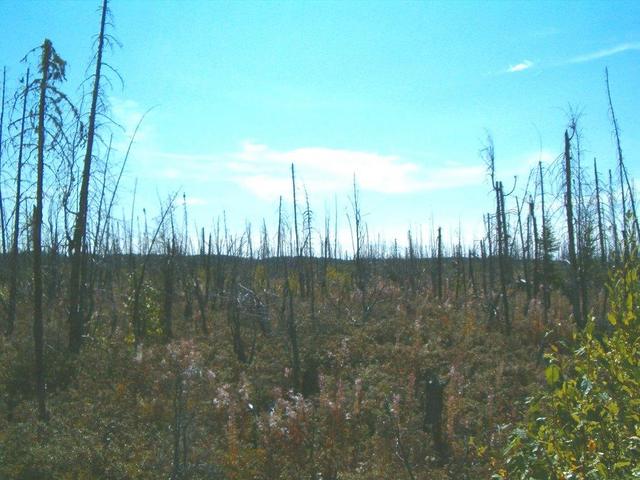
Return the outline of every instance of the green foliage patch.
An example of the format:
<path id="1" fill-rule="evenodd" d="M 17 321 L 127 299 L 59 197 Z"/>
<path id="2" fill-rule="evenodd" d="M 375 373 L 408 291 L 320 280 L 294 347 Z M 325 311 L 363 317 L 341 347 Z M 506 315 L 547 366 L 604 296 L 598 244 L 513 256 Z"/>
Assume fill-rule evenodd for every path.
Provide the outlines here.
<path id="1" fill-rule="evenodd" d="M 613 271 L 608 288 L 610 303 L 609 319 L 611 331 L 603 334 L 597 331 L 593 319 L 584 331 L 576 335 L 574 356 L 567 358 L 559 355 L 556 347 L 546 356 L 549 364 L 544 373 L 550 389 L 531 400 L 526 421 L 513 430 L 509 443 L 504 453 L 504 468 L 494 477 L 525 480 L 616 479 L 640 478 L 640 263 L 635 252 L 623 267 Z"/>

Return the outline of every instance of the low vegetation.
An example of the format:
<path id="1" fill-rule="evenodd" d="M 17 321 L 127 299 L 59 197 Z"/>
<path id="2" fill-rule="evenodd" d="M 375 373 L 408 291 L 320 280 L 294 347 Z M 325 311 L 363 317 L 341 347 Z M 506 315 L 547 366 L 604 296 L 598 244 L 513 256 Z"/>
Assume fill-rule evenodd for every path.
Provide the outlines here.
<path id="1" fill-rule="evenodd" d="M 444 238 L 439 227 L 427 242 L 417 241 L 410 230 L 402 242 L 377 243 L 368 238 L 356 176 L 350 201 L 351 248 L 341 248 L 329 217 L 321 232 L 306 194 L 302 203 L 292 164 L 292 205 L 281 201 L 277 226 L 270 235 L 265 221 L 257 237 L 249 226 L 239 235 L 229 232 L 223 218 L 211 231 L 193 230 L 175 194 L 165 200 L 156 219 L 136 210 L 134 201 L 129 215 L 118 218 L 113 209 L 129 152 L 114 151 L 107 136 L 103 49 L 110 40 L 104 0 L 88 101 L 76 101 L 63 93 L 66 63 L 48 39 L 26 58 L 31 62 L 13 96 L 3 97 L 0 121 L 0 309 L 0 479 L 150 478 L 195 479 L 547 479 L 634 478 L 640 476 L 638 312 L 639 308 L 636 196 L 625 166 L 608 79 L 606 85 L 616 142 L 616 166 L 604 180 L 595 161 L 588 167 L 581 158 L 579 116 L 571 114 L 555 162 L 535 167 L 524 186 L 512 189 L 499 180 L 491 138 L 482 151 L 496 204 L 485 216 L 485 236 L 472 244 Z"/>

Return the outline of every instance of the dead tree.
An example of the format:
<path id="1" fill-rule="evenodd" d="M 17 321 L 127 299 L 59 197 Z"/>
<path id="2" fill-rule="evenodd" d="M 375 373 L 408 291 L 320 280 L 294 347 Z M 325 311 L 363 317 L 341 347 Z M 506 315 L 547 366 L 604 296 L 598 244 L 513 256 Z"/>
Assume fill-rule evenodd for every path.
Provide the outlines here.
<path id="1" fill-rule="evenodd" d="M 500 282 L 500 287 L 501 291 L 500 295 L 502 306 L 502 315 L 506 333 L 510 333 L 511 327 L 511 323 L 510 310 L 507 287 L 510 280 L 509 257 L 509 245 L 506 221 L 505 204 L 505 198 L 502 181 L 495 182 L 496 202 L 497 207 L 496 214 L 496 228 L 498 252 L 498 258 Z"/>
<path id="2" fill-rule="evenodd" d="M 70 246 L 71 260 L 71 268 L 69 290 L 69 350 L 74 353 L 78 352 L 81 346 L 85 319 L 85 307 L 86 297 L 89 292 L 86 291 L 86 276 L 87 262 L 85 249 L 88 209 L 89 190 L 94 142 L 96 135 L 96 120 L 100 87 L 103 51 L 105 36 L 105 29 L 107 10 L 107 0 L 103 0 L 100 31 L 98 38 L 96 65 L 87 133 L 86 147 L 80 191 L 79 208 L 75 223 L 72 241 Z"/>
<path id="3" fill-rule="evenodd" d="M 519 233 L 521 252 L 521 261 L 523 268 L 523 278 L 527 296 L 527 306 L 533 297 L 533 284 L 529 269 L 530 265 L 530 236 L 527 234 L 526 242 L 524 231 L 522 224 L 521 214 L 524 207 L 524 200 L 521 204 L 516 196 L 517 224 Z"/>
<path id="4" fill-rule="evenodd" d="M 606 240 L 604 231 L 602 213 L 599 178 L 596 157 L 594 157 L 593 163 L 595 183 L 595 193 L 597 216 L 598 231 L 598 235 L 600 251 L 600 261 L 602 266 L 605 266 L 606 264 L 607 253 L 605 244 Z"/>
<path id="5" fill-rule="evenodd" d="M 29 69 L 27 69 L 25 80 L 25 87 L 23 92 L 22 115 L 20 119 L 20 128 L 18 158 L 15 195 L 14 224 L 10 260 L 10 279 L 8 310 L 7 321 L 7 334 L 11 335 L 15 325 L 17 302 L 18 278 L 18 265 L 19 253 L 18 246 L 20 230 L 20 209 L 22 198 L 22 182 L 23 158 L 25 135 L 25 123 L 27 115 L 27 104 L 30 85 L 29 78 Z"/>
<path id="6" fill-rule="evenodd" d="M 477 298 L 478 292 L 476 278 L 475 274 L 474 263 L 477 258 L 477 254 L 474 246 L 474 249 L 468 249 L 468 265 L 469 277 L 473 296 Z"/>
<path id="7" fill-rule="evenodd" d="M 565 196 L 565 207 L 567 227 L 569 263 L 571 279 L 570 291 L 569 294 L 575 320 L 579 328 L 583 328 L 586 324 L 581 307 L 579 292 L 580 278 L 579 268 L 577 259 L 576 246 L 574 227 L 572 181 L 571 158 L 571 147 L 569 134 L 565 130 L 564 137 L 564 152 Z"/>
<path id="8" fill-rule="evenodd" d="M 146 336 L 147 330 L 147 321 L 146 316 L 142 315 L 142 307 L 141 302 L 147 267 L 149 262 L 158 236 L 162 229 L 167 216 L 171 213 L 174 207 L 174 202 L 177 194 L 175 194 L 170 199 L 166 208 L 161 214 L 158 224 L 152 238 L 148 244 L 139 274 L 133 270 L 133 298 L 131 314 L 131 321 L 134 332 L 134 342 L 136 347 L 142 344 Z"/>
<path id="9" fill-rule="evenodd" d="M 441 227 L 438 227 L 437 244 L 437 255 L 436 272 L 436 276 L 437 296 L 439 301 L 442 302 L 443 296 L 443 257 L 442 240 L 442 236 Z"/>
<path id="10" fill-rule="evenodd" d="M 365 260 L 365 226 L 363 221 L 360 200 L 360 195 L 354 174 L 353 185 L 353 195 L 352 202 L 353 219 L 348 217 L 351 232 L 352 242 L 352 246 L 354 253 L 353 257 L 355 270 L 354 274 L 356 286 L 360 294 L 361 305 L 363 322 L 367 320 L 370 314 L 374 302 L 369 298 L 368 283 L 368 266 Z"/>
<path id="11" fill-rule="evenodd" d="M 612 175 L 611 168 L 608 171 L 608 176 L 609 180 L 608 187 L 609 207 L 610 211 L 610 219 L 612 231 L 614 248 L 614 259 L 615 263 L 619 263 L 621 258 L 620 247 L 617 224 L 616 217 L 616 211 L 614 191 Z"/>
<path id="12" fill-rule="evenodd" d="M 170 238 L 165 238 L 163 265 L 163 278 L 164 282 L 163 303 L 163 317 L 162 328 L 164 341 L 168 342 L 172 339 L 173 333 L 173 308 L 175 289 L 176 259 L 177 249 L 175 235 L 173 232 L 173 221 L 171 221 L 172 225 L 172 233 Z"/>
<path id="13" fill-rule="evenodd" d="M 605 76 L 608 101 L 616 142 L 618 161 L 618 169 L 622 202 L 623 214 L 622 232 L 623 240 L 623 249 L 626 259 L 630 249 L 628 229 L 627 208 L 625 190 L 625 183 L 630 203 L 631 222 L 633 224 L 636 240 L 640 239 L 640 227 L 638 219 L 634 196 L 624 163 L 620 139 L 619 128 L 612 102 L 609 81 L 608 69 L 605 67 Z"/>
<path id="14" fill-rule="evenodd" d="M 37 135 L 36 197 L 32 223 L 33 257 L 33 330 L 35 349 L 35 361 L 36 393 L 38 404 L 38 416 L 40 420 L 46 421 L 48 416 L 46 408 L 46 396 L 44 360 L 43 290 L 42 249 L 43 200 L 44 196 L 44 153 L 47 133 L 46 126 L 46 116 L 48 91 L 51 83 L 64 78 L 66 63 L 54 50 L 50 40 L 45 39 L 42 48 L 42 53 L 40 65 L 41 77 L 39 81 L 39 93 Z"/>
<path id="15" fill-rule="evenodd" d="M 538 163 L 540 187 L 541 211 L 541 226 L 542 274 L 543 318 L 546 325 L 548 322 L 548 313 L 551 306 L 551 291 L 550 287 L 551 277 L 551 253 L 553 249 L 553 240 L 551 230 L 548 223 L 547 212 L 545 206 L 544 176 L 543 173 L 542 162 Z"/>
<path id="16" fill-rule="evenodd" d="M 3 255 L 7 253 L 6 238 L 6 230 L 7 226 L 5 221 L 4 200 L 2 193 L 2 182 L 0 177 L 0 232 L 2 252 Z M 4 128 L 5 93 L 6 79 L 6 66 L 3 70 L 2 93 L 0 107 L 0 172 L 2 172 L 2 139 Z"/>
<path id="17" fill-rule="evenodd" d="M 538 233 L 538 228 L 533 198 L 530 197 L 528 204 L 529 210 L 527 220 L 527 242 L 528 248 L 527 248 L 529 260 L 533 259 L 532 288 L 533 292 L 537 292 L 541 283 L 540 278 L 540 243 Z M 531 245 L 533 242 L 533 255 L 531 255 Z"/>
<path id="18" fill-rule="evenodd" d="M 298 341 L 297 322 L 295 316 L 293 304 L 293 296 L 290 287 L 289 279 L 287 274 L 284 287 L 283 308 L 283 312 L 287 312 L 286 317 L 287 333 L 289 338 L 291 349 L 291 354 L 293 381 L 294 390 L 297 391 L 300 387 L 300 377 L 301 373 L 300 360 L 300 354 Z"/>
<path id="19" fill-rule="evenodd" d="M 201 329 L 204 335 L 208 335 L 207 315 L 210 298 L 211 284 L 212 277 L 211 268 L 212 246 L 212 239 L 210 233 L 206 245 L 204 227 L 201 232 L 200 261 L 200 265 L 204 271 L 204 284 L 201 284 L 198 268 L 194 270 L 194 290 L 199 309 Z"/>

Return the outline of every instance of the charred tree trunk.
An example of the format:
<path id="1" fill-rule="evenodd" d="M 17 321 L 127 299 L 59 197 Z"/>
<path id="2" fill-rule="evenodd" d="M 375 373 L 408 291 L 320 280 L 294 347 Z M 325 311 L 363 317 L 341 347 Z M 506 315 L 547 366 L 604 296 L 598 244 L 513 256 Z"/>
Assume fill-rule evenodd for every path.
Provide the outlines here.
<path id="1" fill-rule="evenodd" d="M 477 291 L 477 285 L 475 275 L 474 262 L 477 257 L 476 251 L 469 249 L 468 254 L 468 263 L 469 277 L 471 285 L 472 291 L 473 296 L 476 297 L 478 292 Z"/>
<path id="2" fill-rule="evenodd" d="M 541 283 L 540 278 L 540 256 L 541 256 L 537 222 L 533 199 L 530 198 L 529 203 L 529 207 L 528 226 L 528 237 L 527 242 L 529 246 L 529 258 L 531 258 L 531 254 L 530 250 L 532 241 L 533 241 L 533 269 L 532 280 L 534 293 L 538 292 Z"/>
<path id="3" fill-rule="evenodd" d="M 509 281 L 508 256 L 509 252 L 504 201 L 503 183 L 499 181 L 495 183 L 496 201 L 496 226 L 498 253 L 500 284 L 500 296 L 502 307 L 502 315 L 506 334 L 509 334 L 511 330 L 511 320 L 507 286 Z"/>
<path id="4" fill-rule="evenodd" d="M 442 303 L 443 295 L 443 261 L 442 238 L 441 227 L 438 227 L 437 246 L 437 252 L 436 275 L 436 288 L 438 300 Z"/>
<path id="5" fill-rule="evenodd" d="M 485 219 L 486 217 L 486 232 L 488 252 L 487 258 L 488 260 L 488 278 L 489 290 L 491 294 L 494 288 L 495 282 L 495 266 L 493 261 L 494 253 L 494 249 L 492 233 L 493 228 L 492 226 L 491 217 L 489 213 L 487 213 Z"/>
<path id="6" fill-rule="evenodd" d="M 550 284 L 551 270 L 551 233 L 548 226 L 545 205 L 544 182 L 542 164 L 540 161 L 538 165 L 539 169 L 541 204 L 541 211 L 542 233 L 541 237 L 542 257 L 542 285 L 543 307 L 543 315 L 544 323 L 548 325 L 548 313 L 551 306 Z"/>
<path id="7" fill-rule="evenodd" d="M 617 225 L 616 216 L 615 195 L 614 197 L 613 185 L 612 172 L 609 168 L 608 172 L 609 182 L 609 202 L 610 210 L 611 224 L 614 246 L 614 259 L 617 264 L 620 260 L 621 256 L 620 251 L 620 246 Z"/>
<path id="8" fill-rule="evenodd" d="M 27 103 L 29 88 L 29 70 L 26 71 L 24 94 L 22 110 L 19 145 L 17 170 L 15 199 L 14 220 L 14 225 L 12 243 L 10 261 L 10 283 L 7 322 L 7 334 L 11 336 L 15 324 L 17 304 L 18 270 L 19 251 L 18 246 L 19 239 L 21 196 L 24 143 L 25 127 Z"/>
<path id="9" fill-rule="evenodd" d="M 300 385 L 300 354 L 298 340 L 297 324 L 294 312 L 293 301 L 293 296 L 290 288 L 289 277 L 286 267 L 285 272 L 286 277 L 284 286 L 283 297 L 282 315 L 286 315 L 286 327 L 291 349 L 292 372 L 293 376 L 292 382 L 294 391 L 299 391 Z"/>
<path id="10" fill-rule="evenodd" d="M 571 162 L 570 139 L 567 131 L 565 131 L 564 138 L 565 150 L 564 148 L 565 172 L 565 204 L 568 240 L 568 251 L 571 277 L 570 296 L 574 316 L 578 327 L 582 329 L 585 325 L 585 320 L 582 313 L 580 301 L 579 288 L 580 283 L 579 278 L 579 269 L 577 259 L 574 228 L 573 203 Z"/>
<path id="11" fill-rule="evenodd" d="M 481 274 L 482 284 L 483 296 L 486 302 L 488 295 L 487 271 L 487 254 L 484 240 L 481 240 L 480 243 L 481 260 L 482 270 L 482 276 Z"/>
<path id="12" fill-rule="evenodd" d="M 618 170 L 620 185 L 620 190 L 623 214 L 622 223 L 622 237 L 624 258 L 627 259 L 629 254 L 629 248 L 627 212 L 627 206 L 625 190 L 625 184 L 626 170 L 624 164 L 619 133 L 619 129 L 612 103 L 609 81 L 608 70 L 609 69 L 605 68 L 605 78 L 609 108 L 615 136 L 616 142 L 618 161 Z M 631 195 L 631 189 L 627 192 Z"/>
<path id="13" fill-rule="evenodd" d="M 0 232 L 2 252 L 3 255 L 7 253 L 6 238 L 6 232 L 7 226 L 5 221 L 4 200 L 2 193 L 2 183 L 0 180 Z M 4 115 L 5 97 L 6 75 L 6 66 L 3 70 L 2 93 L 0 107 L 0 172 L 2 172 L 2 139 L 4 127 Z"/>
<path id="14" fill-rule="evenodd" d="M 194 274 L 194 283 L 200 316 L 200 322 L 203 335 L 208 335 L 208 326 L 207 321 L 208 307 L 210 299 L 211 277 L 212 238 L 210 234 L 208 238 L 208 245 L 205 247 L 205 240 L 204 229 L 202 229 L 201 240 L 202 241 L 200 259 L 201 257 L 201 263 L 204 270 L 204 286 L 201 287 L 197 268 Z"/>
<path id="15" fill-rule="evenodd" d="M 173 327 L 172 323 L 173 315 L 173 306 L 175 290 L 175 255 L 176 251 L 175 238 L 172 238 L 167 248 L 166 257 L 164 264 L 164 269 L 163 273 L 164 279 L 164 289 L 163 296 L 164 300 L 163 307 L 163 324 L 162 328 L 164 340 L 165 342 L 169 342 L 173 336 Z"/>
<path id="16" fill-rule="evenodd" d="M 96 66 L 87 134 L 87 140 L 80 191 L 79 208 L 75 223 L 72 241 L 70 246 L 71 254 L 71 267 L 69 291 L 69 350 L 74 353 L 78 352 L 81 346 L 85 320 L 85 307 L 86 297 L 93 293 L 86 290 L 86 271 L 87 267 L 86 248 L 86 233 L 88 210 L 89 186 L 94 142 L 96 129 L 97 104 L 99 95 L 107 9 L 107 0 L 103 0 L 100 31 L 98 39 Z"/>
<path id="17" fill-rule="evenodd" d="M 37 143 L 36 194 L 36 203 L 33 215 L 33 307 L 34 318 L 33 323 L 33 331 L 35 347 L 35 362 L 36 392 L 38 407 L 38 416 L 41 421 L 47 421 L 44 358 L 43 294 L 42 261 L 42 235 L 43 202 L 44 152 L 46 131 L 45 126 L 46 104 L 46 98 L 49 78 L 48 78 L 52 53 L 52 44 L 47 38 L 43 43 L 41 65 L 42 77 L 40 81 L 40 95 L 38 111 Z"/>
<path id="18" fill-rule="evenodd" d="M 598 235 L 600 251 L 600 257 L 601 265 L 604 266 L 606 265 L 606 261 L 607 255 L 605 244 L 605 235 L 603 226 L 602 213 L 601 203 L 600 198 L 600 191 L 599 178 L 596 159 L 594 156 L 593 168 L 594 167 L 595 188 L 596 204 L 597 213 L 598 231 Z"/>
<path id="19" fill-rule="evenodd" d="M 516 197 L 517 220 L 521 247 L 521 253 L 522 257 L 521 260 L 523 268 L 523 272 L 525 287 L 527 295 L 527 305 L 531 301 L 533 294 L 532 282 L 529 269 L 529 235 L 527 235 L 527 241 L 525 242 L 524 230 L 522 224 L 521 213 L 524 206 L 524 198 L 521 205 Z"/>

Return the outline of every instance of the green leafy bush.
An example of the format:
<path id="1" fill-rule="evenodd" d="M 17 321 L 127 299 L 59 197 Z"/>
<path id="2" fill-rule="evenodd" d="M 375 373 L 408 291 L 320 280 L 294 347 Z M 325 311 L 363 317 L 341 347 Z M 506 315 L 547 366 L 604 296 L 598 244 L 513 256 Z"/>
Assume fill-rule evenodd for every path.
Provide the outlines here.
<path id="1" fill-rule="evenodd" d="M 576 338 L 577 347 L 572 358 L 562 359 L 556 347 L 546 358 L 550 361 L 545 373 L 550 390 L 531 400 L 526 422 L 514 430 L 505 452 L 505 465 L 493 478 L 526 479 L 621 479 L 640 478 L 640 263 L 636 251 L 624 267 L 614 271 L 609 285 L 610 311 L 608 317 L 612 328 L 610 334 L 602 335 L 596 333 L 593 320 Z"/>

